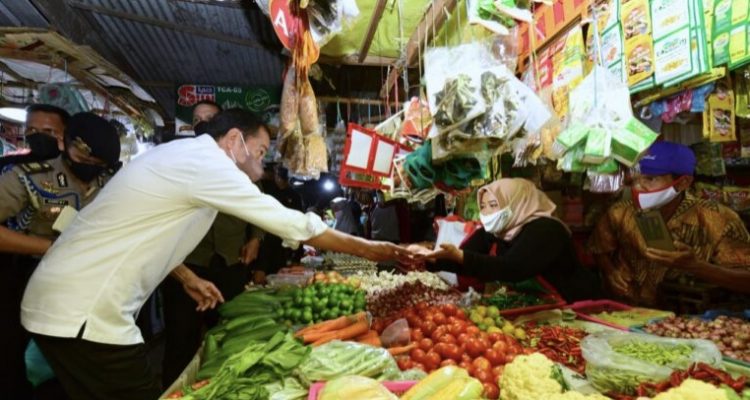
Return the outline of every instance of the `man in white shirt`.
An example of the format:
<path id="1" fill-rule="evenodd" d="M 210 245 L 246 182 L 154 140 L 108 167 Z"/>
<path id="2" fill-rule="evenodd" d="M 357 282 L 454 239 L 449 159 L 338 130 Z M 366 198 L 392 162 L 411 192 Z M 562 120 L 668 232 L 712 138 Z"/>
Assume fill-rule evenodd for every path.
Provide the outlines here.
<path id="1" fill-rule="evenodd" d="M 218 211 L 238 217 L 266 231 L 284 238 L 286 244 L 295 246 L 302 242 L 321 249 L 349 253 L 375 260 L 386 260 L 410 257 L 409 251 L 393 244 L 369 241 L 329 229 L 317 215 L 288 209 L 271 197 L 261 193 L 250 179 L 263 173 L 262 161 L 269 145 L 268 131 L 264 128 L 257 129 L 257 116 L 241 110 L 228 110 L 220 113 L 208 124 L 208 134 L 169 143 L 153 149 L 134 160 L 119 171 L 91 204 L 83 209 L 44 256 L 28 285 L 22 305 L 22 324 L 31 332 L 70 397 L 77 399 L 157 399 L 161 387 L 149 365 L 141 336 L 133 320 L 144 302 L 162 280 L 171 272 L 179 279 L 189 279 L 194 275 L 188 268 L 177 267 L 205 235 Z M 202 307 L 216 305 L 221 296 L 213 290 L 196 290 L 192 295 Z"/>

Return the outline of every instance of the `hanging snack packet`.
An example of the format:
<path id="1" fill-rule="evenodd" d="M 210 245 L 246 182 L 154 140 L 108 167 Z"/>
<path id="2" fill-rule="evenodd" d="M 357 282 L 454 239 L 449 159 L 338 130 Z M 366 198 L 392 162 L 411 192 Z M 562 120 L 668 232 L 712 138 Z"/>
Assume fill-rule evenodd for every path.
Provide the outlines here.
<path id="1" fill-rule="evenodd" d="M 591 164 L 601 164 L 611 155 L 611 143 L 612 137 L 608 130 L 600 127 L 592 127 L 589 131 L 584 151 L 583 162 Z"/>
<path id="2" fill-rule="evenodd" d="M 558 169 L 559 169 L 565 172 L 576 172 L 581 173 L 586 170 L 586 165 L 582 161 L 584 150 L 585 145 L 579 145 L 569 151 L 565 153 L 564 157 L 558 160 Z"/>
<path id="3" fill-rule="evenodd" d="M 616 129 L 612 131 L 612 156 L 618 161 L 631 168 L 656 140 L 658 135 L 644 124 L 632 116 L 623 129 Z"/>
<path id="4" fill-rule="evenodd" d="M 558 157 L 561 156 L 580 143 L 582 143 L 587 136 L 589 131 L 588 127 L 582 123 L 575 123 L 561 132 L 556 138 L 551 151 Z"/>
<path id="5" fill-rule="evenodd" d="M 694 186 L 694 190 L 695 196 L 702 199 L 709 200 L 724 204 L 726 203 L 724 196 L 724 192 L 722 188 L 718 186 L 702 182 L 697 182 Z"/>
<path id="6" fill-rule="evenodd" d="M 750 210 L 750 188 L 746 188 L 730 186 L 726 186 L 728 187 L 724 187 L 724 192 L 727 204 L 730 208 L 737 212 L 744 212 Z"/>

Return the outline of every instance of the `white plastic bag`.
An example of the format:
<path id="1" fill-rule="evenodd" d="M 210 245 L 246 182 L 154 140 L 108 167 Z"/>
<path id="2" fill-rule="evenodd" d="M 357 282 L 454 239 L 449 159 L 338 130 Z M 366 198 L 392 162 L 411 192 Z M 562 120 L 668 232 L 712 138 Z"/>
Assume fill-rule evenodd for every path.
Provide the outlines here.
<path id="1" fill-rule="evenodd" d="M 581 346 L 583 356 L 586 361 L 586 373 L 589 379 L 596 389 L 604 393 L 611 392 L 627 394 L 633 394 L 641 382 L 656 382 L 664 380 L 676 369 L 686 369 L 693 363 L 702 362 L 717 368 L 722 368 L 722 356 L 715 344 L 709 340 L 691 339 L 679 339 L 663 338 L 646 334 L 613 332 L 603 332 L 589 335 L 582 341 Z M 662 347 L 667 351 L 682 346 L 688 346 L 692 348 L 692 352 L 684 356 L 674 357 L 661 365 L 615 351 L 616 346 L 634 344 L 640 343 L 651 344 Z"/>

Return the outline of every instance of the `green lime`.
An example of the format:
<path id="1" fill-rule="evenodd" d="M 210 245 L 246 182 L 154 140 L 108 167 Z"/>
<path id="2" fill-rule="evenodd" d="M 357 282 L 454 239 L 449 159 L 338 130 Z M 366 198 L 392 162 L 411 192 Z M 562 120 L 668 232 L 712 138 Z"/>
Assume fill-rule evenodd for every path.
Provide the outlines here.
<path id="1" fill-rule="evenodd" d="M 293 309 L 292 312 L 292 317 L 295 321 L 299 321 L 302 315 L 302 311 L 298 309 Z"/>
<path id="2" fill-rule="evenodd" d="M 303 321 L 307 323 L 311 322 L 313 320 L 313 316 L 311 312 L 309 311 L 305 311 L 304 313 L 303 311 L 302 317 Z"/>
<path id="3" fill-rule="evenodd" d="M 333 317 L 337 317 L 341 315 L 341 311 L 339 307 L 335 307 L 331 309 L 332 318 Z"/>
<path id="4" fill-rule="evenodd" d="M 353 305 L 353 302 L 349 299 L 345 299 L 341 301 L 340 306 L 341 308 L 346 309 L 351 309 Z"/>
<path id="5" fill-rule="evenodd" d="M 303 300 L 302 304 L 309 307 L 310 306 L 313 304 L 313 297 L 304 297 Z"/>

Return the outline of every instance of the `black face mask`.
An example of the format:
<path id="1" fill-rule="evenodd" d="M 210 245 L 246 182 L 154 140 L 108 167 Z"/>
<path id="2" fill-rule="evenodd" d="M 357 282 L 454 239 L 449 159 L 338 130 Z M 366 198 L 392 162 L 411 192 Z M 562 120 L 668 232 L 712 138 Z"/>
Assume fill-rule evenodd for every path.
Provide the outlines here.
<path id="1" fill-rule="evenodd" d="M 99 166 L 75 162 L 65 152 L 64 158 L 74 175 L 82 181 L 87 183 L 91 181 L 101 174 L 104 169 L 103 167 Z"/>
<path id="2" fill-rule="evenodd" d="M 42 133 L 35 133 L 26 137 L 25 139 L 30 149 L 33 156 L 40 160 L 45 160 L 55 158 L 60 155 L 57 139 L 46 134 Z"/>

